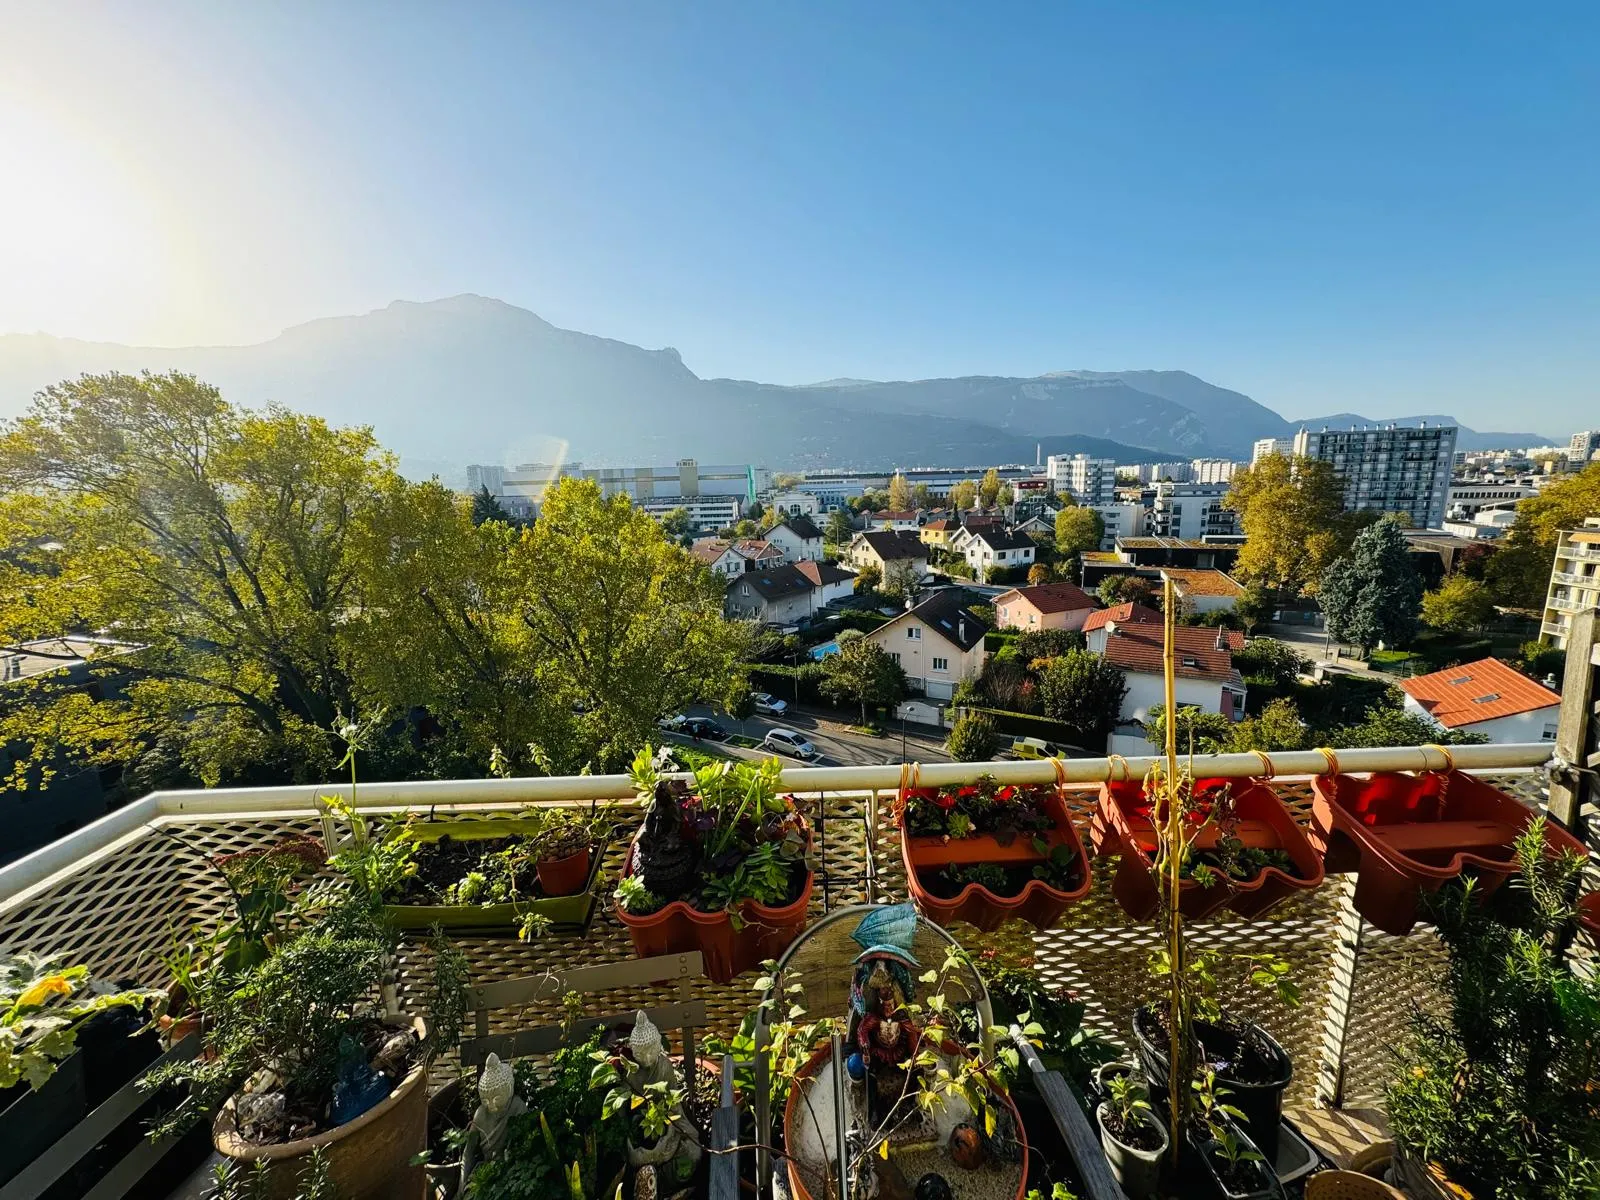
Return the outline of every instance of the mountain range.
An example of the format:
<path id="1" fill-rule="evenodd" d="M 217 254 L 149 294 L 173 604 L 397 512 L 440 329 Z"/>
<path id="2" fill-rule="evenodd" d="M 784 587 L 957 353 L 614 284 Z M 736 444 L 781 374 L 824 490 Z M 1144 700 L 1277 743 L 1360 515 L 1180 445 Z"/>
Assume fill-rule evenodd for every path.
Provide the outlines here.
<path id="1" fill-rule="evenodd" d="M 0 417 L 17 416 L 37 389 L 84 372 L 182 370 L 217 385 L 230 400 L 251 406 L 273 401 L 345 424 L 371 424 L 383 444 L 399 453 L 408 475 L 437 473 L 452 483 L 464 478 L 464 464 L 548 461 L 553 454 L 590 465 L 639 465 L 694 457 L 705 463 L 759 463 L 776 469 L 865 468 L 1033 461 L 1035 454 L 1086 452 L 1128 463 L 1208 456 L 1247 459 L 1256 438 L 1291 436 L 1296 428 L 1376 423 L 1349 413 L 1292 422 L 1247 396 L 1181 371 L 1063 371 L 1034 377 L 980 376 L 888 382 L 847 379 L 797 386 L 697 377 L 673 348 L 655 350 L 556 327 L 527 310 L 480 296 L 464 295 L 425 303 L 398 301 L 369 314 L 313 320 L 254 346 L 152 349 L 34 334 L 0 336 Z M 1533 433 L 1482 433 L 1461 427 L 1458 449 L 1536 445 L 1549 440 Z M 1444 415 L 1393 420 L 1455 423 Z"/>

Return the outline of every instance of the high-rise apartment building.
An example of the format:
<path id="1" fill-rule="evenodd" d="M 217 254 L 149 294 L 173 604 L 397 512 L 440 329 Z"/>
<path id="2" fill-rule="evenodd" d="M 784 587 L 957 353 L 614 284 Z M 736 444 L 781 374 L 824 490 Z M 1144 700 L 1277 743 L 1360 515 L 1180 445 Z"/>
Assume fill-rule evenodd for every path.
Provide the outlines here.
<path id="1" fill-rule="evenodd" d="M 1447 426 L 1387 427 L 1354 427 L 1349 430 L 1298 431 L 1294 441 L 1293 454 L 1328 461 L 1344 481 L 1344 507 L 1348 511 L 1370 510 L 1405 514 L 1415 527 L 1439 528 L 1445 517 L 1457 429 Z"/>
<path id="2" fill-rule="evenodd" d="M 1228 483 L 1238 465 L 1230 459 L 1192 459 L 1190 466 L 1190 481 L 1203 484 Z"/>
<path id="3" fill-rule="evenodd" d="M 1600 608 L 1600 517 L 1586 518 L 1582 528 L 1562 531 L 1559 537 L 1541 625 L 1541 634 L 1558 648 L 1565 648 L 1569 623 L 1573 614 L 1589 609 Z"/>
<path id="4" fill-rule="evenodd" d="M 1237 535 L 1240 531 L 1237 513 L 1225 507 L 1223 501 L 1230 487 L 1223 483 L 1190 483 L 1160 482 L 1155 485 L 1155 494 L 1147 519 L 1147 533 L 1156 536 L 1198 541 L 1208 536 Z"/>
<path id="5" fill-rule="evenodd" d="M 557 464 L 531 464 L 505 469 L 502 494 L 507 498 L 520 498 L 536 507 L 546 488 L 559 477 L 581 478 L 598 484 L 604 497 L 626 495 L 647 512 L 659 516 L 680 507 L 687 509 L 692 519 L 702 526 L 722 525 L 738 519 L 746 505 L 772 486 L 768 468 L 745 465 L 727 466 L 703 466 L 690 457 L 668 467 L 584 468 L 581 463 Z"/>
<path id="6" fill-rule="evenodd" d="M 1575 464 L 1586 464 L 1600 447 L 1600 430 L 1586 430 L 1573 433 L 1569 443 L 1568 461 Z"/>
<path id="7" fill-rule="evenodd" d="M 1293 453 L 1293 439 L 1283 438 L 1264 438 L 1254 441 L 1251 461 L 1252 465 L 1265 457 L 1273 455 L 1288 456 Z"/>
<path id="8" fill-rule="evenodd" d="M 1070 494 L 1077 503 L 1084 505 L 1112 504 L 1116 499 L 1116 464 L 1114 459 L 1097 458 L 1082 453 L 1071 456 L 1052 455 L 1047 458 L 1047 476 L 1057 494 Z"/>

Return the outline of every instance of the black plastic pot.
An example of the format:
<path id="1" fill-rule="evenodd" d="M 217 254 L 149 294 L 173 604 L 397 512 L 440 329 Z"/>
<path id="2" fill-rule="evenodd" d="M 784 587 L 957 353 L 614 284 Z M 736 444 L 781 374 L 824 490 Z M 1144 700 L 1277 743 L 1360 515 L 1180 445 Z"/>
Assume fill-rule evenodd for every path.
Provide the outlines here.
<path id="1" fill-rule="evenodd" d="M 1292 1062 L 1279 1043 L 1261 1027 L 1243 1022 L 1273 1061 L 1272 1083 L 1240 1083 L 1230 1077 L 1227 1067 L 1237 1057 L 1240 1038 L 1229 1028 L 1202 1021 L 1195 1021 L 1195 1032 L 1206 1060 L 1216 1066 L 1218 1081 L 1230 1091 L 1226 1101 L 1245 1115 L 1245 1132 L 1270 1163 L 1276 1159 L 1284 1093 L 1292 1079 Z M 1159 1110 L 1167 1095 L 1169 1069 L 1166 1039 L 1151 1007 L 1141 1006 L 1135 1010 L 1132 1023 L 1138 1057 L 1146 1078 L 1152 1103 Z"/>
<path id="2" fill-rule="evenodd" d="M 1186 1177 L 1194 1180 L 1198 1189 L 1196 1194 L 1211 1197 L 1215 1200 L 1282 1200 L 1285 1194 L 1270 1165 L 1270 1156 L 1243 1166 L 1254 1178 L 1246 1190 L 1236 1191 L 1222 1177 L 1218 1157 L 1214 1152 L 1216 1145 L 1205 1126 L 1197 1125 L 1186 1132 L 1183 1157 L 1187 1166 Z M 1243 1129 L 1233 1122 L 1228 1123 L 1247 1149 L 1262 1153 Z"/>
<path id="3" fill-rule="evenodd" d="M 63 1060 L 41 1088 L 34 1090 L 25 1082 L 0 1091 L 0 1129 L 5 1133 L 0 1139 L 0 1185 L 10 1180 L 81 1121 L 88 1111 L 83 1054 L 80 1050 Z"/>

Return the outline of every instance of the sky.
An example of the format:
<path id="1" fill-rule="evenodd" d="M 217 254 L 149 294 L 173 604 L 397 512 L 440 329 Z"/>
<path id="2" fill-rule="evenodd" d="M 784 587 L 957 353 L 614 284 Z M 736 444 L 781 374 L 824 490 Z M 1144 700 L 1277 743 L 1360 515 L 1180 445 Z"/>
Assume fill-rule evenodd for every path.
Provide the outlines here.
<path id="1" fill-rule="evenodd" d="M 0 3 L 0 329 L 160 346 L 260 342 L 303 320 L 473 291 L 524 306 L 557 324 L 654 348 L 671 344 L 697 374 L 790 383 L 1087 369 L 1181 368 L 1249 394 L 1291 418 L 1346 410 L 1381 417 L 1445 411 L 1476 427 L 1564 434 L 1600 418 L 1600 6 L 1589 0 L 1523 5 L 1459 2 L 873 3 L 421 3 Z"/>

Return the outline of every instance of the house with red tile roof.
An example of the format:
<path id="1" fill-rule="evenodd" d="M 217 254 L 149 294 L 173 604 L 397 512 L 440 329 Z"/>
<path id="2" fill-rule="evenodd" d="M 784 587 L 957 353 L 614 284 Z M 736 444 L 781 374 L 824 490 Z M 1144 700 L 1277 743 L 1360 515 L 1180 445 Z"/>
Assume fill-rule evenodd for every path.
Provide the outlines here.
<path id="1" fill-rule="evenodd" d="M 1158 610 L 1137 602 L 1124 602 L 1108 608 L 1095 610 L 1087 615 L 1081 628 L 1085 635 L 1088 649 L 1096 653 L 1103 653 L 1109 628 L 1136 624 L 1148 624 L 1161 628 L 1163 621 L 1162 614 Z"/>
<path id="2" fill-rule="evenodd" d="M 1554 741 L 1561 696 L 1497 659 L 1492 657 L 1400 681 L 1406 709 L 1429 720 L 1442 729 L 1480 734 L 1497 744 Z"/>
<path id="3" fill-rule="evenodd" d="M 994 604 L 998 627 L 1030 631 L 1057 629 L 1071 631 L 1082 630 L 1085 620 L 1097 609 L 1097 601 L 1075 585 L 1063 581 L 1013 589 L 995 597 Z"/>
<path id="4" fill-rule="evenodd" d="M 1246 688 L 1242 676 L 1232 661 L 1232 652 L 1243 645 L 1242 635 L 1234 631 L 1178 626 L 1174 631 L 1176 703 L 1181 707 L 1191 706 L 1238 721 L 1245 715 Z M 1120 716 L 1123 724 L 1144 724 L 1153 705 L 1164 704 L 1163 626 L 1145 623 L 1113 624 L 1106 627 L 1102 654 L 1107 662 L 1122 669 L 1128 689 Z M 1118 744 L 1112 748 L 1125 753 Z"/>

